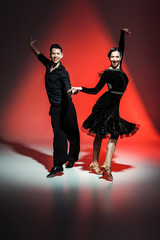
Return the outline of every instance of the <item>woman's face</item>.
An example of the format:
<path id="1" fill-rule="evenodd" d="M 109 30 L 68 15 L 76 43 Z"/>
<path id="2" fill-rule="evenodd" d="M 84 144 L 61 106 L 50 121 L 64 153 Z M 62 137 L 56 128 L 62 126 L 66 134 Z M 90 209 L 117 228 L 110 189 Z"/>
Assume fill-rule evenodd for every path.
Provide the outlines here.
<path id="1" fill-rule="evenodd" d="M 109 58 L 111 63 L 111 67 L 115 69 L 121 68 L 120 67 L 120 63 L 121 59 L 120 52 L 118 51 L 113 51 L 111 54 L 110 58 Z"/>

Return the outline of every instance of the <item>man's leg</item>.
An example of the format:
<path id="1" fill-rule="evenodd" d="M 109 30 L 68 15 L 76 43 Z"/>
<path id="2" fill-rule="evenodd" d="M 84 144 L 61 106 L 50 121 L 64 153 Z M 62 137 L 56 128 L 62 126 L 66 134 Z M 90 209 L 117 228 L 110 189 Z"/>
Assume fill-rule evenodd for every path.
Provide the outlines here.
<path id="1" fill-rule="evenodd" d="M 62 120 L 62 109 L 61 105 L 59 105 L 54 107 L 53 111 L 50 112 L 51 117 L 51 121 L 54 135 L 54 139 L 53 144 L 54 153 L 53 162 L 54 166 L 51 171 L 51 173 L 46 177 L 51 177 L 55 175 L 58 171 L 59 172 L 63 171 L 63 166 L 62 166 L 67 160 L 67 138 L 64 128 Z"/>
<path id="2" fill-rule="evenodd" d="M 77 117 L 74 105 L 72 102 L 73 101 L 69 101 L 67 108 L 65 120 L 65 127 L 67 135 L 67 138 L 70 144 L 69 149 L 68 157 L 68 161 L 69 161 L 66 167 L 71 168 L 69 167 L 73 167 L 74 161 L 75 163 L 78 159 L 80 150 L 80 138 L 78 125 L 77 121 Z"/>

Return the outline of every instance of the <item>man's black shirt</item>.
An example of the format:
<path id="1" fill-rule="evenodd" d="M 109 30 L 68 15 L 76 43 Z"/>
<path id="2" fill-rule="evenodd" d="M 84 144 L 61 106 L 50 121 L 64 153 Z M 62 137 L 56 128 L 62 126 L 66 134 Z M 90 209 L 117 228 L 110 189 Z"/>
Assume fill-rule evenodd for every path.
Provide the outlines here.
<path id="1" fill-rule="evenodd" d="M 38 59 L 44 64 L 46 68 L 45 81 L 45 85 L 47 93 L 51 106 L 55 105 L 60 104 L 64 101 L 72 100 L 71 99 L 71 97 L 67 95 L 67 92 L 71 87 L 69 74 L 68 73 L 62 64 L 60 63 L 59 67 L 54 69 L 51 73 L 50 71 L 51 65 L 51 61 L 42 54 L 41 53 L 38 55 Z"/>

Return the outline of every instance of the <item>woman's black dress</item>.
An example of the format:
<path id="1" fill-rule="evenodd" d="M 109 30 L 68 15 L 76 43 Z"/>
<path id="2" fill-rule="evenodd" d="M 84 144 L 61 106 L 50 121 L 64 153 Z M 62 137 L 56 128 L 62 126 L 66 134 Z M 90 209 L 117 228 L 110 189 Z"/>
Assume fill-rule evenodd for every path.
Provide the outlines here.
<path id="1" fill-rule="evenodd" d="M 126 89 L 128 82 L 128 78 L 121 68 L 119 69 L 111 69 L 109 68 L 103 73 L 98 83 L 95 88 L 88 88 L 82 87 L 82 92 L 90 94 L 96 94 L 103 88 L 106 83 L 109 90 L 104 93 L 97 101 L 92 110 L 91 114 L 84 122 L 81 129 L 89 135 L 94 136 L 98 135 L 103 138 L 111 137 L 116 138 L 119 136 L 122 137 L 133 136 L 131 135 L 135 134 L 139 127 L 139 125 L 129 122 L 123 119 L 119 115 L 119 109 L 120 101 Z M 124 47 L 124 36 L 125 32 L 121 29 L 121 35 L 119 44 L 119 48 L 123 57 Z"/>

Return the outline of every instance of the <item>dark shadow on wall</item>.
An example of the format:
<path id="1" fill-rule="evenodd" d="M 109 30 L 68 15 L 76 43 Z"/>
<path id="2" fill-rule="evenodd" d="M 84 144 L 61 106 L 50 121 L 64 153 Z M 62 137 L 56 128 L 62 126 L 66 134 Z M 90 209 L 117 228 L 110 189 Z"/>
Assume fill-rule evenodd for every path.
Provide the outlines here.
<path id="1" fill-rule="evenodd" d="M 99 14 L 100 18 L 104 27 L 104 31 L 109 31 L 116 46 L 118 43 L 120 29 L 124 27 L 128 27 L 132 33 L 129 38 L 125 40 L 126 45 L 124 55 L 124 60 L 134 81 L 134 83 L 147 112 L 150 116 L 151 120 L 158 131 L 160 132 L 160 124 L 159 120 L 160 116 L 159 103 L 159 91 L 160 87 L 159 74 L 159 57 L 156 53 L 159 48 L 160 37 L 159 20 L 158 22 L 159 16 L 160 2 L 156 0 L 152 2 L 153 1 L 138 0 L 132 1 L 122 0 L 122 1 L 90 0 Z"/>
<path id="2" fill-rule="evenodd" d="M 0 63 L 1 67 L 0 78 L 0 113 L 3 109 L 8 103 L 12 97 L 13 93 L 20 84 L 20 80 L 19 75 L 23 78 L 24 70 L 28 65 L 28 61 L 32 53 L 28 46 L 28 41 L 31 35 L 37 42 L 37 47 L 44 51 L 41 46 L 43 45 L 44 33 L 48 28 L 48 23 L 50 23 L 50 19 L 52 16 L 52 31 L 56 28 L 57 20 L 61 12 L 65 6 L 64 0 L 55 1 L 51 0 L 42 1 L 36 0 L 30 0 L 24 1 L 16 0 L 14 1 L 10 1 L 8 6 L 8 2 L 4 2 L 1 6 L 0 22 L 1 32 L 2 37 L 1 40 L 1 56 Z M 33 57 L 33 62 L 30 64 L 33 66 L 35 62 Z"/>
<path id="3" fill-rule="evenodd" d="M 160 133 L 160 125 L 159 120 L 160 116 L 159 107 L 159 90 L 160 86 L 159 77 L 159 55 L 157 54 L 157 49 L 159 49 L 160 35 L 159 28 L 159 14 L 160 2 L 156 1 L 134 0 L 136 1 L 118 0 L 114 1 L 102 0 L 87 0 L 98 13 L 101 21 L 104 27 L 104 31 L 109 29 L 111 35 L 116 44 L 119 37 L 119 30 L 123 27 L 129 27 L 132 32 L 130 39 L 126 43 L 126 47 L 124 59 L 127 64 L 135 82 L 136 87 L 151 119 L 157 129 Z M 2 3 L 0 19 L 1 27 L 1 46 L 2 44 L 0 64 L 1 65 L 0 82 L 0 112 L 2 111 L 10 100 L 13 92 L 19 84 L 19 79 L 20 73 L 23 77 L 23 71 L 26 66 L 31 55 L 29 48 L 28 50 L 27 42 L 31 34 L 33 38 L 38 39 L 37 47 L 43 46 L 42 42 L 44 38 L 44 33 L 52 17 L 52 31 L 56 30 L 56 25 L 63 13 L 72 4 L 73 0 L 61 0 L 57 1 L 49 0 L 43 1 L 33 0 L 24 1 L 16 0 L 14 1 L 10 1 L 9 6 L 7 1 Z M 32 65 L 35 63 L 33 57 Z"/>

